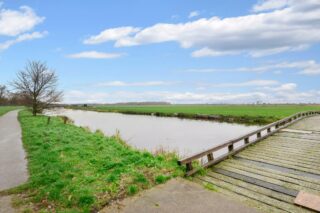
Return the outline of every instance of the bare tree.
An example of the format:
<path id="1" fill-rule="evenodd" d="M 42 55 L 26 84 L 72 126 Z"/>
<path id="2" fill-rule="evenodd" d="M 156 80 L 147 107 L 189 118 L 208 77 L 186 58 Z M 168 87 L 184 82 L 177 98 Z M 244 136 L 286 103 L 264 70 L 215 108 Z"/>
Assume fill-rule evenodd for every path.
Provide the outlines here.
<path id="1" fill-rule="evenodd" d="M 0 98 L 5 98 L 6 93 L 7 89 L 6 91 L 6 86 L 4 85 L 0 85 Z"/>
<path id="2" fill-rule="evenodd" d="M 5 85 L 0 85 L 0 104 L 5 104 L 7 101 L 7 90 Z"/>
<path id="3" fill-rule="evenodd" d="M 17 73 L 17 79 L 11 84 L 19 94 L 26 96 L 26 98 L 30 100 L 32 108 L 33 115 L 36 116 L 36 114 L 49 105 L 53 103 L 61 101 L 62 96 L 62 92 L 59 92 L 57 89 L 58 78 L 54 71 L 50 70 L 45 63 L 38 61 L 29 61 L 23 70 Z"/>

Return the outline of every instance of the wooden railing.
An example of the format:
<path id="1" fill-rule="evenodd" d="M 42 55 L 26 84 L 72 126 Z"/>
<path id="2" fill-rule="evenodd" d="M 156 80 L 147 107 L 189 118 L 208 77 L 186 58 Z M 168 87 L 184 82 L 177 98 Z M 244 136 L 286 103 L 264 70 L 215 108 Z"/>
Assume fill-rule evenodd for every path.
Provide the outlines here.
<path id="1" fill-rule="evenodd" d="M 186 175 L 188 176 L 196 173 L 199 169 L 208 167 L 218 163 L 242 150 L 248 146 L 262 140 L 275 133 L 281 129 L 302 119 L 303 118 L 320 114 L 320 111 L 309 111 L 307 112 L 301 112 L 293 115 L 265 126 L 259 129 L 237 138 L 216 146 L 207 150 L 186 158 L 178 161 L 179 165 L 186 165 Z M 214 157 L 215 153 L 222 151 L 227 148 L 226 153 L 220 156 Z M 243 142 L 239 147 L 235 148 L 235 144 Z M 197 162 L 197 168 L 194 168 L 193 163 Z M 201 162 L 205 159 L 205 163 Z"/>

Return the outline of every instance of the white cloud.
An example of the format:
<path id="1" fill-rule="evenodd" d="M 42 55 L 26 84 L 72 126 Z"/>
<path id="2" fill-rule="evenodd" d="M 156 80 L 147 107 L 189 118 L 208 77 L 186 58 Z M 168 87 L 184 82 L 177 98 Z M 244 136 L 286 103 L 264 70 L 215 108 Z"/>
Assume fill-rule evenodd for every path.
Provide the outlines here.
<path id="1" fill-rule="evenodd" d="M 100 83 L 96 84 L 96 86 L 101 87 L 144 87 L 161 86 L 166 86 L 174 84 L 174 82 L 156 81 L 137 82 L 133 82 L 115 81 L 110 81 L 112 82 L 108 82 Z"/>
<path id="2" fill-rule="evenodd" d="M 48 34 L 45 30 L 44 32 L 37 32 L 22 34 L 17 37 L 17 38 L 10 40 L 8 40 L 2 43 L 0 43 L 0 51 L 7 49 L 13 45 L 21 42 L 30 40 L 39 39 L 44 37 Z"/>
<path id="3" fill-rule="evenodd" d="M 188 18 L 191 18 L 189 19 L 196 17 L 200 15 L 200 12 L 198 11 L 192 11 L 191 13 L 190 11 Z"/>
<path id="4" fill-rule="evenodd" d="M 77 59 L 81 58 L 92 59 L 107 59 L 118 58 L 124 55 L 123 53 L 109 53 L 93 51 L 86 51 L 84 52 L 83 52 L 67 55 L 67 57 Z"/>
<path id="5" fill-rule="evenodd" d="M 175 103 L 233 103 L 231 104 L 240 103 L 255 103 L 259 101 L 267 103 L 313 103 L 320 102 L 320 96 L 319 98 L 320 91 L 313 91 L 299 92 L 294 90 L 286 91 L 276 91 L 278 92 L 267 90 L 239 93 L 215 93 L 193 92 L 183 92 L 161 91 L 154 91 L 134 92 L 130 91 L 102 92 L 94 93 L 95 92 L 74 91 L 70 91 L 65 93 L 65 103 L 108 103 L 127 102 L 160 101 Z"/>
<path id="6" fill-rule="evenodd" d="M 194 69 L 189 69 L 185 71 L 188 72 L 203 73 L 222 72 L 253 72 L 260 73 L 269 71 L 273 71 L 277 73 L 277 74 L 281 73 L 281 70 L 297 70 L 299 74 L 306 75 L 320 75 L 320 64 L 318 63 L 314 60 L 308 60 L 306 61 L 301 61 L 285 62 L 268 64 L 260 66 L 250 67 L 231 68 L 227 69 L 220 68 L 216 68 Z"/>
<path id="7" fill-rule="evenodd" d="M 285 7 L 271 3 L 258 4 L 255 10 L 266 10 L 268 7 L 271 11 L 258 13 L 235 17 L 223 18 L 216 17 L 204 18 L 184 23 L 173 24 L 165 23 L 159 23 L 152 26 L 141 29 L 132 27 L 124 27 L 128 30 L 124 33 L 115 33 L 115 36 L 110 36 L 110 33 L 123 28 L 114 28 L 108 29 L 96 36 L 93 36 L 85 42 L 89 44 L 100 43 L 107 41 L 115 41 L 115 47 L 130 46 L 173 41 L 179 43 L 184 48 L 197 48 L 193 53 L 194 57 L 214 56 L 234 54 L 247 54 L 256 57 L 290 51 L 295 51 L 302 50 L 316 43 L 320 42 L 320 1 L 316 0 L 288 0 Z M 106 36 L 107 39 L 103 39 L 104 32 L 108 32 Z"/>
<path id="8" fill-rule="evenodd" d="M 302 92 L 297 91 L 297 84 L 293 83 L 285 83 L 287 84 L 283 84 L 278 87 L 268 87 L 260 88 L 259 90 L 264 93 L 269 93 L 269 102 L 274 103 L 318 103 L 320 102 L 319 91 L 312 90 L 308 91 Z"/>
<path id="9" fill-rule="evenodd" d="M 70 91 L 65 93 L 65 103 L 115 103 L 120 102 L 153 101 L 162 101 L 176 103 L 211 103 L 234 102 L 241 102 L 246 99 L 252 101 L 250 102 L 255 102 L 254 98 L 259 98 L 264 96 L 264 94 L 260 92 L 248 93 L 230 94 L 232 93 L 204 93 L 182 92 L 153 91 L 138 92 L 124 91 L 97 93 L 77 91 Z"/>
<path id="10" fill-rule="evenodd" d="M 223 88 L 230 87 L 249 87 L 266 86 L 270 86 L 279 84 L 279 82 L 274 80 L 253 80 L 249 81 L 236 83 L 228 83 L 214 84 L 210 86 L 215 87 L 225 87 Z"/>
<path id="11" fill-rule="evenodd" d="M 33 9 L 27 6 L 22 6 L 17 10 L 12 10 L 0 8 L 0 35 L 7 36 L 16 36 L 31 30 L 37 25 L 43 22 L 45 18 L 37 16 L 33 10 Z"/>
<path id="12" fill-rule="evenodd" d="M 297 84 L 293 83 L 285 83 L 287 84 L 283 84 L 278 87 L 264 87 L 259 89 L 266 90 L 274 92 L 281 93 L 285 92 L 285 93 L 289 92 L 293 92 L 297 88 Z"/>
<path id="13" fill-rule="evenodd" d="M 289 2 L 289 0 L 260 0 L 255 6 L 254 4 L 253 10 L 254 12 L 258 12 L 271 10 L 284 8 L 284 7 L 288 6 Z"/>
<path id="14" fill-rule="evenodd" d="M 129 27 L 118 27 L 120 28 L 116 28 L 108 29 L 103 31 L 99 34 L 95 36 L 92 36 L 85 40 L 84 39 L 84 44 L 97 44 L 109 41 L 112 41 L 127 37 L 130 35 L 139 31 L 139 28 Z"/>

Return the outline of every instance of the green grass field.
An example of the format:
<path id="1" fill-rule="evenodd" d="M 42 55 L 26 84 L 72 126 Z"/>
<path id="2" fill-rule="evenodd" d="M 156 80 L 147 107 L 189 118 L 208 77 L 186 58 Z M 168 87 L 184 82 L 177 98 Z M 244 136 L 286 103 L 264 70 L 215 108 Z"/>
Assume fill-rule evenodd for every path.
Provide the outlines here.
<path id="1" fill-rule="evenodd" d="M 156 113 L 163 116 L 173 116 L 177 113 L 182 113 L 181 117 L 192 117 L 197 114 L 208 115 L 219 115 L 223 118 L 233 118 L 235 122 L 248 123 L 259 123 L 263 124 L 272 122 L 283 118 L 291 115 L 298 112 L 312 110 L 320 110 L 320 105 L 151 105 L 147 106 L 139 105 L 107 105 L 103 106 L 98 106 L 85 108 L 80 106 L 80 109 L 94 110 L 98 111 L 115 112 L 119 112 L 133 114 L 147 114 Z"/>
<path id="2" fill-rule="evenodd" d="M 37 117 L 32 116 L 30 112 L 25 110 L 20 112 L 19 119 L 21 123 L 23 134 L 23 142 L 27 153 L 28 163 L 28 167 L 30 175 L 29 182 L 25 185 L 20 187 L 15 193 L 19 192 L 14 205 L 23 209 L 28 209 L 32 212 L 93 212 L 110 203 L 110 201 L 132 195 L 140 191 L 161 183 L 172 177 L 182 175 L 183 171 L 177 164 L 177 158 L 172 154 L 168 154 L 155 156 L 145 151 L 138 151 L 129 147 L 118 137 L 106 137 L 99 132 L 93 133 L 84 128 L 77 127 L 71 124 L 63 124 L 62 118 L 52 118 L 50 124 L 47 126 L 47 117 L 38 115 Z"/>
<path id="3" fill-rule="evenodd" d="M 0 116 L 1 116 L 8 112 L 16 109 L 20 108 L 22 107 L 10 106 L 0 106 Z"/>

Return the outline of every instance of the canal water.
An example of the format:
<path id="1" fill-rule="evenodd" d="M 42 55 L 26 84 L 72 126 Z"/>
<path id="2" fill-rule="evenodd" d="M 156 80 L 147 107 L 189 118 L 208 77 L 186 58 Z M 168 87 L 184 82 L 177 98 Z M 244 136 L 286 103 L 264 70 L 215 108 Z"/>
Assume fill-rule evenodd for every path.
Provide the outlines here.
<path id="1" fill-rule="evenodd" d="M 185 119 L 168 117 L 162 117 L 139 115 L 132 115 L 117 113 L 105 113 L 79 110 L 61 109 L 46 111 L 46 115 L 63 115 L 68 117 L 73 120 L 75 125 L 88 128 L 93 131 L 100 130 L 106 135 L 110 136 L 119 131 L 122 139 L 132 146 L 142 150 L 148 150 L 152 152 L 161 149 L 168 151 L 176 151 L 180 157 L 185 157 L 215 146 L 259 128 L 258 126 L 248 126 L 239 124 L 225 123 L 210 121 Z"/>

